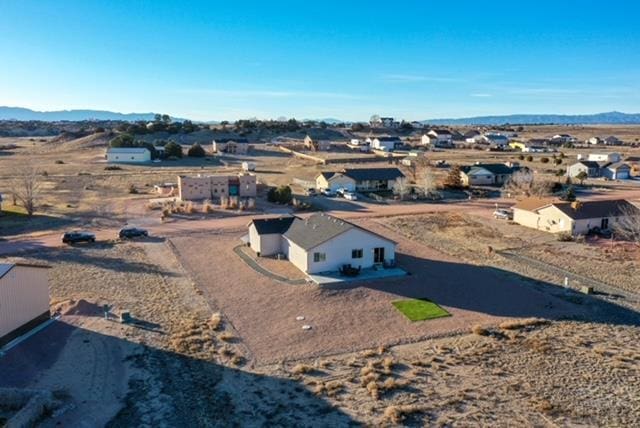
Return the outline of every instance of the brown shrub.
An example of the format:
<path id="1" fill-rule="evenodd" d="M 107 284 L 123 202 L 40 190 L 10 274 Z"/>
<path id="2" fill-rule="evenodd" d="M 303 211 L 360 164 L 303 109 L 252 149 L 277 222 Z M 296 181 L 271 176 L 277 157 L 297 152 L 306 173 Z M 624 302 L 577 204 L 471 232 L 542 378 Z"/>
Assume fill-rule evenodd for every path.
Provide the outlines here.
<path id="1" fill-rule="evenodd" d="M 378 400 L 379 398 L 380 392 L 378 384 L 376 381 L 370 381 L 366 386 L 366 388 L 369 393 L 374 400 Z"/>
<path id="2" fill-rule="evenodd" d="M 519 329 L 527 327 L 532 327 L 549 324 L 548 320 L 537 318 L 527 318 L 525 319 L 513 320 L 505 321 L 499 324 L 499 328 L 505 330 L 512 330 Z"/>
<path id="3" fill-rule="evenodd" d="M 214 330 L 218 330 L 222 325 L 222 320 L 223 322 L 222 315 L 219 313 L 213 313 L 209 321 L 209 326 Z"/>
<path id="4" fill-rule="evenodd" d="M 386 408 L 383 414 L 383 419 L 388 422 L 395 424 L 401 424 L 407 416 L 412 414 L 421 412 L 425 410 L 422 406 L 414 405 L 391 405 Z"/>
<path id="5" fill-rule="evenodd" d="M 230 332 L 223 332 L 217 337 L 221 340 L 227 342 L 234 340 L 235 336 Z"/>
<path id="6" fill-rule="evenodd" d="M 479 335 L 481 336 L 485 336 L 489 335 L 489 331 L 485 328 L 480 325 L 474 325 L 471 330 L 473 334 Z"/>
<path id="7" fill-rule="evenodd" d="M 297 364 L 291 369 L 291 373 L 296 374 L 304 374 L 312 372 L 314 369 L 312 366 L 304 364 Z"/>

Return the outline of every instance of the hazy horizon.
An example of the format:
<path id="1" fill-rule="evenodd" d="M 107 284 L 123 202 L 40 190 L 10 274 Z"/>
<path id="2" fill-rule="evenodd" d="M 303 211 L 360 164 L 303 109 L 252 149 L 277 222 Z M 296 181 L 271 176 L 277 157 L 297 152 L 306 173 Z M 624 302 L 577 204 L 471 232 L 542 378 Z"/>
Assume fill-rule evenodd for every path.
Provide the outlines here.
<path id="1" fill-rule="evenodd" d="M 589 114 L 613 111 L 640 112 L 640 56 L 637 49 L 640 31 L 635 21 L 640 5 L 617 1 L 605 8 L 598 1 L 581 2 L 578 7 L 548 1 L 536 2 L 535 7 L 499 1 L 488 4 L 427 4 L 415 1 L 401 2 L 391 9 L 362 2 L 309 4 L 248 2 L 242 9 L 232 4 L 153 2 L 62 1 L 54 3 L 9 0 L 0 3 L 0 54 L 4 60 L 0 73 L 0 105 L 23 107 L 39 111 L 86 109 L 136 113 L 157 112 L 203 121 L 259 117 L 334 118 L 349 121 L 365 121 L 373 114 L 416 120 L 521 114 Z"/>

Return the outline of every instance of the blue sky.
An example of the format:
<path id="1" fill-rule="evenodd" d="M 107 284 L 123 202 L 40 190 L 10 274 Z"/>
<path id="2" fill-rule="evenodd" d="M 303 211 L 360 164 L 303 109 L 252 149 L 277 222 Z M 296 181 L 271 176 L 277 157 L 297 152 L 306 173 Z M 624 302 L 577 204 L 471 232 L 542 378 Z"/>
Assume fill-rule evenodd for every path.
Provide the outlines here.
<path id="1" fill-rule="evenodd" d="M 243 1 L 138 1 L 110 0 L 71 1 L 0 0 L 0 105 L 21 106 L 41 110 L 87 108 L 129 112 L 159 112 L 198 120 L 233 119 L 252 117 L 340 118 L 347 120 L 367 120 L 373 113 L 411 120 L 493 114 L 532 113 L 591 113 L 614 110 L 640 112 L 640 3 L 631 1 L 430 1 L 367 2 L 363 1 Z"/>

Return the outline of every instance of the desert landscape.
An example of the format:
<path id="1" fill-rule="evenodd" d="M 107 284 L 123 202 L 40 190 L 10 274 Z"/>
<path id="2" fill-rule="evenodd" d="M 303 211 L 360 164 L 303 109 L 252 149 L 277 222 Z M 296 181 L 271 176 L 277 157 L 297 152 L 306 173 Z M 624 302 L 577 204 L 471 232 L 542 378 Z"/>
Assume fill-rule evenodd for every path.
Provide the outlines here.
<path id="1" fill-rule="evenodd" d="M 444 427 L 640 427 L 640 25 L 640 3 L 536 2 L 400 2 L 389 4 L 346 2 L 179 2 L 172 0 L 109 2 L 1 0 L 0 9 L 0 428 L 109 427 Z"/>
<path id="2" fill-rule="evenodd" d="M 2 194 L 10 194 L 13 175 L 29 165 L 38 165 L 40 193 L 36 214 L 29 220 L 20 206 L 3 203 L 1 248 L 6 260 L 50 265 L 51 312 L 57 316 L 55 324 L 8 352 L 0 362 L 5 373 L 26 373 L 2 379 L 2 387 L 51 392 L 51 414 L 41 425 L 75 424 L 91 413 L 95 425 L 119 426 L 191 423 L 233 425 L 252 419 L 259 425 L 512 425 L 628 425 L 637 420 L 638 372 L 640 357 L 633 345 L 638 339 L 637 247 L 595 237 L 582 241 L 561 241 L 551 234 L 493 218 L 494 207 L 513 203 L 503 195 L 466 198 L 442 188 L 445 199 L 428 201 L 362 200 L 309 197 L 300 183 L 311 182 L 318 173 L 337 169 L 335 163 L 325 165 L 281 151 L 277 146 L 265 145 L 245 155 L 211 154 L 153 165 L 123 165 L 112 169 L 102 156 L 109 139 L 106 132 L 61 142 L 59 138 L 4 138 L 2 144 L 13 147 L 3 158 Z M 258 257 L 240 245 L 249 218 L 282 212 L 282 207 L 267 200 L 266 189 L 290 184 L 299 201 L 338 216 L 397 242 L 396 264 L 410 274 L 406 277 L 331 286 L 308 285 L 305 275 L 286 260 Z M 169 215 L 153 207 L 155 184 L 175 181 L 179 174 L 234 173 L 244 161 L 254 163 L 259 185 L 255 211 L 243 212 L 195 203 L 180 204 Z M 518 160 L 518 154 L 457 149 L 424 153 L 428 164 L 444 158 L 448 164 Z M 446 311 L 447 317 L 412 323 L 390 303 L 408 298 L 430 299 Z M 640 195 L 634 183 L 591 181 L 580 188 L 582 197 L 596 200 L 620 195 L 636 202 Z M 59 234 L 71 228 L 95 229 L 99 243 L 61 248 Z M 144 226 L 151 237 L 137 242 L 117 240 L 117 229 L 125 225 Z M 543 126 L 524 128 L 533 137 L 548 136 L 559 128 Z M 438 183 L 446 181 L 451 168 L 431 168 Z M 639 136 L 638 128 L 612 128 L 603 132 Z M 558 180 L 540 168 L 538 155 L 528 164 L 550 180 Z M 580 294 L 581 287 L 596 285 L 596 294 Z M 586 149 L 562 149 L 567 159 Z M 131 313 L 132 321 L 123 324 L 118 319 L 122 312 Z M 3 408 L 6 419 L 20 408 Z M 387 167 L 388 159 L 365 163 Z M 415 172 L 394 160 L 408 176 Z M 629 157 L 640 149 L 622 148 Z M 338 167 L 363 167 L 347 161 Z M 593 128 L 571 130 L 591 134 Z"/>

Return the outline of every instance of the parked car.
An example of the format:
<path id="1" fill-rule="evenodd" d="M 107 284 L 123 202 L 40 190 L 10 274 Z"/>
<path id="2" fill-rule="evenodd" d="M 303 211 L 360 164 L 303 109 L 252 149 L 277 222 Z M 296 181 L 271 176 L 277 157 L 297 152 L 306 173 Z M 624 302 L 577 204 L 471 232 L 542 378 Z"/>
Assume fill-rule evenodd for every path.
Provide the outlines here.
<path id="1" fill-rule="evenodd" d="M 507 209 L 496 209 L 493 214 L 494 218 L 499 219 L 508 220 L 512 220 L 513 218 L 513 212 Z"/>
<path id="2" fill-rule="evenodd" d="M 144 229 L 133 227 L 128 227 L 121 229 L 119 233 L 119 238 L 122 239 L 132 239 L 138 237 L 147 237 L 148 235 L 148 231 Z"/>
<path id="3" fill-rule="evenodd" d="M 345 191 L 343 194 L 343 197 L 348 200 L 352 200 L 353 201 L 358 199 L 356 194 L 352 192 Z"/>
<path id="4" fill-rule="evenodd" d="M 333 197 L 334 195 L 334 193 L 329 189 L 323 189 L 321 192 L 321 194 L 327 197 Z"/>
<path id="5" fill-rule="evenodd" d="M 344 194 L 347 190 L 344 188 L 340 188 L 336 189 L 336 194 L 339 196 L 343 196 Z"/>
<path id="6" fill-rule="evenodd" d="M 66 244 L 73 244 L 81 242 L 86 242 L 93 243 L 96 239 L 95 234 L 89 232 L 79 231 L 70 231 L 72 232 L 67 232 L 63 234 L 62 238 L 62 242 Z"/>
<path id="7" fill-rule="evenodd" d="M 317 192 L 315 188 L 308 188 L 305 193 L 306 193 L 307 196 L 317 196 Z"/>

